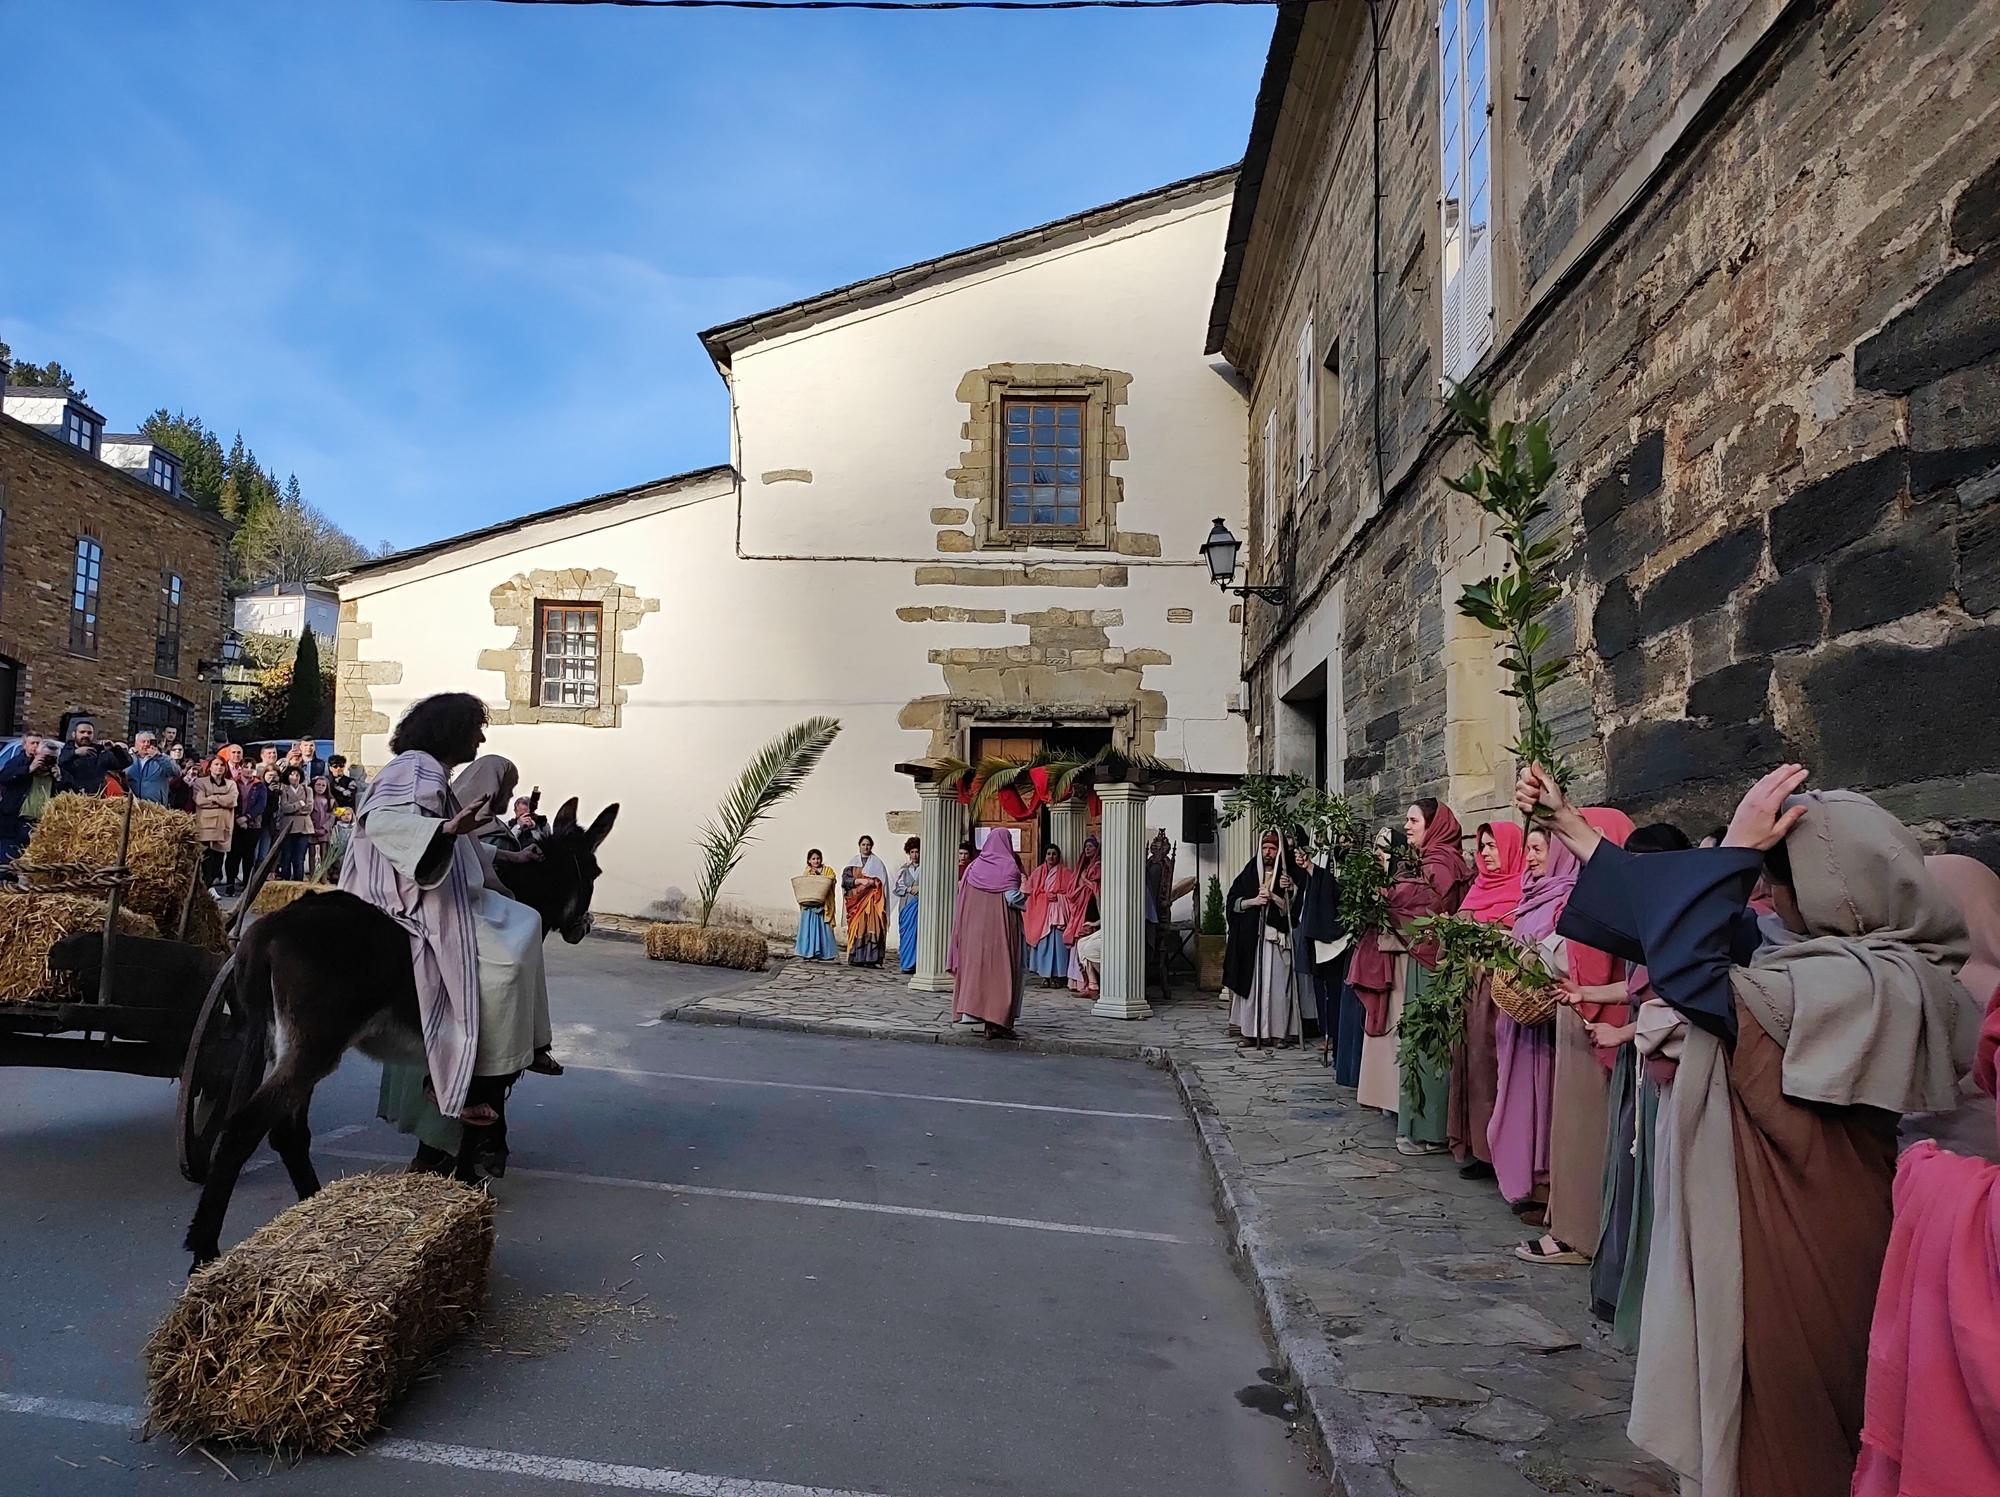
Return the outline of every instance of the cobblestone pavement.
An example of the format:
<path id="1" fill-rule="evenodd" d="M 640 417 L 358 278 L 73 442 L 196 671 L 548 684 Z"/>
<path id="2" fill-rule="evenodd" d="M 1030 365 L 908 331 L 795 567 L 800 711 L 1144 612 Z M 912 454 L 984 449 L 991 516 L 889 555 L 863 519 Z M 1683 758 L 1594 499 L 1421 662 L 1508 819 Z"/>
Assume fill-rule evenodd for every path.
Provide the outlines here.
<path id="1" fill-rule="evenodd" d="M 1587 1270 L 1525 1265 L 1511 1251 L 1526 1234 L 1489 1183 L 1462 1181 L 1448 1156 L 1407 1158 L 1395 1152 L 1393 1120 L 1357 1104 L 1307 1050 L 1240 1051 L 1228 1040 L 1219 1000 L 1186 992 L 1141 1023 L 1096 1019 L 1083 998 L 1031 986 L 1019 1028 L 1019 1049 L 1133 1058 L 1171 1067 L 1204 1140 L 1226 1218 L 1307 1414 L 1306 1425 L 1348 1497 L 1536 1497 L 1543 1493 L 1613 1492 L 1633 1497 L 1671 1497 L 1672 1480 L 1632 1448 L 1623 1434 L 1633 1375 L 1631 1358 L 1611 1344 L 1587 1311 Z M 678 1020 L 940 1043 L 989 1044 L 951 1021 L 948 995 L 913 994 L 897 974 L 785 960 L 759 983 L 669 1009 Z"/>

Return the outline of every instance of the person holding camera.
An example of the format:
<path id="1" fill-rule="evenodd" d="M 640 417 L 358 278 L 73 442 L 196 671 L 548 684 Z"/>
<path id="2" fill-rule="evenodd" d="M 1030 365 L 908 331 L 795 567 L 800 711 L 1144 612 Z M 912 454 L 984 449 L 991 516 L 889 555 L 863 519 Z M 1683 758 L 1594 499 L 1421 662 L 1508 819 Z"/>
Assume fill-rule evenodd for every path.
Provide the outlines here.
<path id="1" fill-rule="evenodd" d="M 95 723 L 84 717 L 72 726 L 70 741 L 64 744 L 59 753 L 56 787 L 57 793 L 76 793 L 97 797 L 104 795 L 107 776 L 113 773 L 123 774 L 132 763 L 132 755 L 122 742 L 98 742 Z"/>

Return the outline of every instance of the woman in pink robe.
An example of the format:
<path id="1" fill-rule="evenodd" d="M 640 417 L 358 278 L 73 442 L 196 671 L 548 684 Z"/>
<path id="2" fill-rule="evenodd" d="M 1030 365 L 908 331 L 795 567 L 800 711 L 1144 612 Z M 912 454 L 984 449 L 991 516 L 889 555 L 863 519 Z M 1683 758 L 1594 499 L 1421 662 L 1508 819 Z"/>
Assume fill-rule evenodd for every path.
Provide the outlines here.
<path id="1" fill-rule="evenodd" d="M 955 1018 L 984 1022 L 987 1038 L 1012 1037 L 1023 996 L 1024 951 L 1020 905 L 1022 874 L 1007 828 L 992 828 L 959 882 L 953 935 L 954 975 L 953 1002 Z"/>
<path id="2" fill-rule="evenodd" d="M 1951 1151 L 1925 1139 L 1902 1154 L 1894 1185 L 1894 1222 L 1869 1336 L 1865 1415 L 1852 1497 L 1956 1497 L 1960 1494 L 2000 1492 L 2000 1163 Z M 1959 976 L 1974 999 L 1987 1004 L 1973 1073 L 1988 1096 L 1996 1093 L 1995 1060 L 2000 1048 L 2000 875 L 1969 857 L 1926 858 L 1927 869 L 1965 917 L 1973 949 Z"/>

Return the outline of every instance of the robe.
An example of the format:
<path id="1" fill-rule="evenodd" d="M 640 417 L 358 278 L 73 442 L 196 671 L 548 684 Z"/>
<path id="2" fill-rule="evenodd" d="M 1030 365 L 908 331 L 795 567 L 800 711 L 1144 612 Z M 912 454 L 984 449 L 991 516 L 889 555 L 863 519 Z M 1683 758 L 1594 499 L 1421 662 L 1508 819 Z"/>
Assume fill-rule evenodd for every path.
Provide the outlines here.
<path id="1" fill-rule="evenodd" d="M 410 751 L 396 757 L 370 783 L 357 813 L 354 836 L 343 861 L 339 886 L 385 911 L 410 935 L 426 1058 L 438 1109 L 448 1119 L 460 1114 L 473 1075 L 508 1075 L 523 1070 L 550 1039 L 540 917 L 499 890 L 488 853 L 470 836 L 439 842 L 438 823 L 455 812 L 443 767 L 427 753 Z"/>
<path id="2" fill-rule="evenodd" d="M 1733 847 L 1645 854 L 1640 874 L 1631 855 L 1605 842 L 1581 874 L 1562 921 L 1563 933 L 1647 966 L 1654 991 L 1689 1020 L 1664 1131 L 1669 1141 L 1647 1270 L 1630 1438 L 1709 1497 L 1838 1497 L 1848 1489 L 1859 1447 L 1871 1301 L 1888 1245 L 1896 1113 L 1939 1108 L 1955 1099 L 1957 1065 L 1971 1063 L 1972 1004 L 1954 975 L 1965 954 L 1964 924 L 1924 877 L 1915 837 L 1866 797 L 1830 791 L 1795 798 L 1807 815 L 1786 841 L 1807 936 L 1744 958 L 1745 904 L 1762 859 Z"/>
<path id="3" fill-rule="evenodd" d="M 1261 851 L 1247 863 L 1230 888 L 1227 909 L 1228 932 L 1224 961 L 1224 989 L 1230 1000 L 1231 1024 L 1245 1039 L 1286 1040 L 1303 1038 L 1296 975 L 1291 956 L 1292 920 L 1289 901 L 1277 886 L 1279 870 L 1288 866 L 1289 853 L 1281 848 L 1276 868 L 1265 868 Z M 1271 904 L 1256 905 L 1245 902 L 1267 888 L 1274 891 Z"/>

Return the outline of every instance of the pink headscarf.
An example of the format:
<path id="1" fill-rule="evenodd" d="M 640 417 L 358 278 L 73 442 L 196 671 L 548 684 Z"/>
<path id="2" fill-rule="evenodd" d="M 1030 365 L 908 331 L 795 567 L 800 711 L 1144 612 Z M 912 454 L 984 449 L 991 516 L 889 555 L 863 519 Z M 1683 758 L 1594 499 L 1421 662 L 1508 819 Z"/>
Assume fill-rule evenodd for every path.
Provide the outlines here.
<path id="1" fill-rule="evenodd" d="M 1019 889 L 1022 882 L 1022 872 L 1012 847 L 1011 837 L 1005 827 L 990 828 L 973 861 L 966 868 L 962 882 L 972 888 L 987 892 L 1004 893 Z"/>
<path id="2" fill-rule="evenodd" d="M 1566 844 L 1552 830 L 1543 827 L 1528 829 L 1541 831 L 1549 845 L 1544 870 L 1540 873 L 1529 871 L 1523 875 L 1520 901 L 1514 913 L 1512 925 L 1514 935 L 1525 944 L 1532 945 L 1551 935 L 1581 870 L 1581 865 Z"/>
<path id="3" fill-rule="evenodd" d="M 1503 923 L 1510 920 L 1520 901 L 1525 870 L 1524 859 L 1525 832 L 1510 820 L 1482 824 L 1478 830 L 1482 835 L 1490 832 L 1495 840 L 1498 872 L 1490 871 L 1477 853 L 1477 837 L 1475 841 L 1475 878 L 1460 907 L 1459 914 L 1488 923 Z"/>

